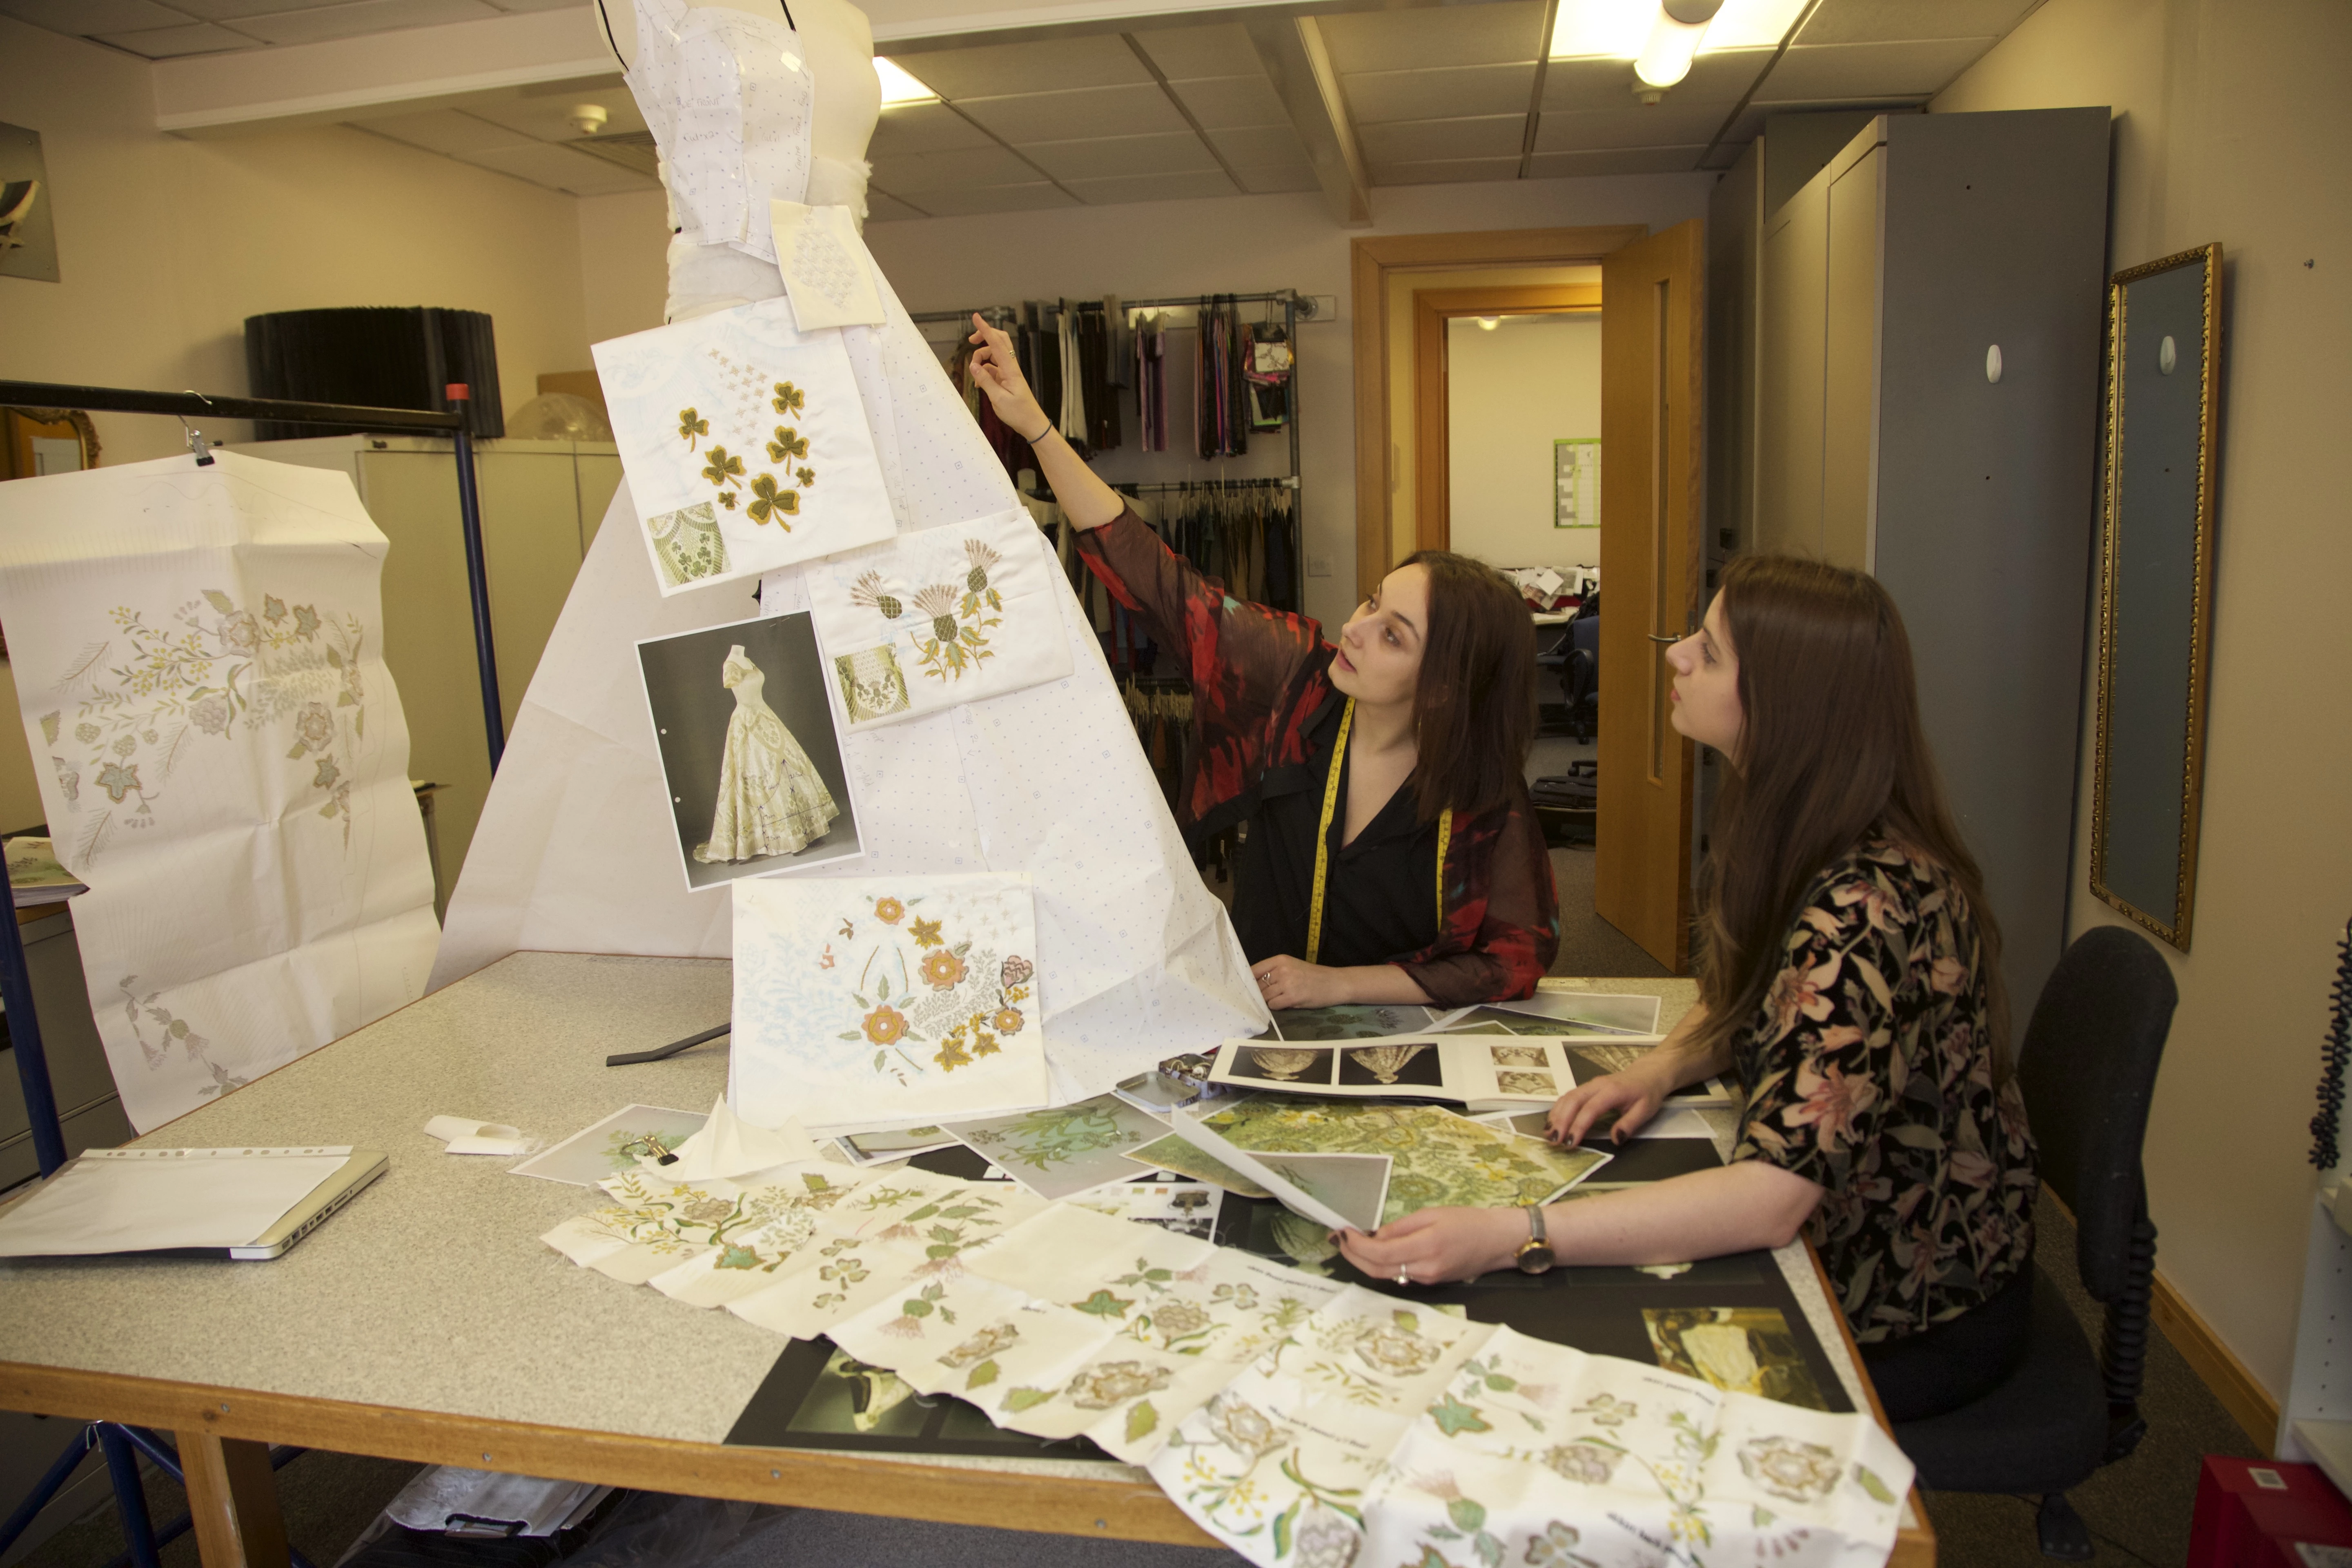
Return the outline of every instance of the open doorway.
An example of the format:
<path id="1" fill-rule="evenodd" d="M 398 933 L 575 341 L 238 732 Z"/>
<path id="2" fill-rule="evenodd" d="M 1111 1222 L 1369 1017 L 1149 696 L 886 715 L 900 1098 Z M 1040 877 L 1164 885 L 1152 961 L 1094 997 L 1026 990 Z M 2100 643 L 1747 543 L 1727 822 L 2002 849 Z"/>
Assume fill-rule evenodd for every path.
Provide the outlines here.
<path id="1" fill-rule="evenodd" d="M 1366 590 L 1413 548 L 1454 548 L 1501 567 L 1538 567 L 1559 574 L 1537 614 L 1547 722 L 1529 772 L 1535 779 L 1580 779 L 1593 791 L 1590 833 L 1554 838 L 1563 937 L 1555 973 L 1636 976 L 1682 973 L 1690 948 L 1693 751 L 1671 728 L 1664 647 L 1686 630 L 1698 608 L 1699 320 L 1698 224 L 1660 233 L 1562 230 L 1367 239 L 1355 242 L 1356 363 L 1379 374 L 1358 378 L 1359 577 Z M 1591 605 L 1580 626 L 1558 612 Z"/>

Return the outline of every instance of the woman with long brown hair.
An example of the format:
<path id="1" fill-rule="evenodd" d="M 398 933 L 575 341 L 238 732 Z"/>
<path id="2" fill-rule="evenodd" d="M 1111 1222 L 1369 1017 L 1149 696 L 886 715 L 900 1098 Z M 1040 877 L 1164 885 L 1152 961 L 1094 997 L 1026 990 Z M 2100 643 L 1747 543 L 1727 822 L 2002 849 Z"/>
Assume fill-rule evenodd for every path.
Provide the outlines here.
<path id="1" fill-rule="evenodd" d="M 1723 754 L 1732 770 L 1713 824 L 1698 953 L 1700 1002 L 1640 1065 L 1571 1090 L 1552 1108 L 1552 1135 L 1576 1144 L 1612 1113 L 1620 1142 L 1654 1116 L 1667 1095 L 1714 1074 L 1735 1073 L 1746 1090 L 1734 1160 L 1726 1168 L 1527 1211 L 1431 1208 L 1340 1243 L 1365 1273 L 1403 1283 L 1458 1279 L 1499 1267 L 1680 1262 L 1813 1237 L 1891 1418 L 1917 1419 L 1968 1403 L 1996 1385 L 2023 1356 L 2031 1300 L 2035 1152 L 2009 1066 L 1999 938 L 1978 870 L 1944 802 L 1919 720 L 1908 641 L 1892 599 L 1867 575 L 1807 561 L 1759 555 L 1732 562 L 1700 630 L 1670 647 L 1675 729 Z"/>
<path id="2" fill-rule="evenodd" d="M 1195 838 L 1240 823 L 1233 919 L 1255 977 L 1272 1008 L 1359 1003 L 1468 1004 L 1529 995 L 1558 950 L 1557 905 L 1549 862 L 1523 778 L 1535 718 L 1533 623 L 1517 594 L 1496 571 L 1451 552 L 1418 552 L 1391 573 L 1329 643 L 1313 619 L 1236 600 L 1173 553 L 1059 437 L 1024 380 L 1008 338 L 975 317 L 973 375 L 1005 425 L 1029 441 L 1090 569 L 1179 660 L 1192 687 L 1196 761 L 1177 806 L 1180 824 Z"/>

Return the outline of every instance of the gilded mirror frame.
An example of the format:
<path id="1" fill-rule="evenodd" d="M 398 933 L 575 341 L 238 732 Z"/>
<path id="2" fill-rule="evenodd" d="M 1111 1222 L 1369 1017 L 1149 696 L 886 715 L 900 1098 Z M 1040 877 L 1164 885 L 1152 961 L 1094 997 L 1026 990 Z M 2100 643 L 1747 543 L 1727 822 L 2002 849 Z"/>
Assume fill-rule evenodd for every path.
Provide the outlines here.
<path id="1" fill-rule="evenodd" d="M 2189 949 L 2201 808 L 2201 783 L 2215 552 L 2217 432 L 2221 353 L 2221 247 L 2217 242 L 2114 273 L 2109 285 L 2102 503 L 2101 585 L 2098 651 L 2098 699 L 2089 887 L 2095 896 L 2184 953 Z M 2114 752 L 2118 645 L 2118 591 L 2133 541 L 2126 535 L 2123 480 L 2127 437 L 2125 365 L 2129 348 L 2131 286 L 2142 280 L 2187 268 L 2201 268 L 2201 346 L 2199 398 L 2185 722 L 2181 757 L 2177 875 L 2170 910 L 2144 909 L 2110 884 L 2110 807 L 2117 762 Z"/>

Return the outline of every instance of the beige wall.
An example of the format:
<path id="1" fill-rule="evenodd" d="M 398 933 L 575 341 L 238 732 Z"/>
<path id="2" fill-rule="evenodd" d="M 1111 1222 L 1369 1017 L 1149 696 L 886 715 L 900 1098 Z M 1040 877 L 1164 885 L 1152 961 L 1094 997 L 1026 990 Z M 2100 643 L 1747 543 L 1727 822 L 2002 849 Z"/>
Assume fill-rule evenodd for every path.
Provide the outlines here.
<path id="1" fill-rule="evenodd" d="M 185 140 L 156 132 L 148 63 L 0 16 L 0 118 L 40 132 L 56 207 L 61 282 L 0 278 L 0 370 L 12 378 L 161 389 L 246 392 L 243 318 L 271 310 L 348 305 L 434 305 L 485 310 L 495 319 L 503 399 L 509 410 L 534 395 L 538 374 L 588 365 L 581 258 L 584 223 L 571 197 L 352 130 L 323 126 L 244 137 Z M 0 831 L 42 817 L 10 682 L 0 683 Z M 95 414 L 107 467 L 168 456 L 185 448 L 179 423 L 164 416 Z M 215 438 L 246 438 L 242 421 L 203 424 Z"/>
<path id="2" fill-rule="evenodd" d="M 667 294 L 667 247 L 670 231 L 666 194 L 656 191 L 583 198 L 576 201 L 587 343 L 591 344 L 662 325 Z"/>
<path id="3" fill-rule="evenodd" d="M 1357 236 L 1643 223 L 1658 229 L 1703 214 L 1711 175 L 1670 175 L 1387 188 L 1373 192 L 1374 226 L 1367 231 L 1338 228 L 1313 195 L 1239 197 L 970 217 L 902 220 L 870 226 L 867 243 L 908 307 L 916 311 L 1060 296 L 1097 297 L 1113 289 L 1129 299 L 1287 287 L 1337 298 L 1334 318 L 1302 326 L 1299 348 L 1307 555 L 1329 572 L 1307 580 L 1306 609 L 1330 625 L 1343 620 L 1354 598 L 1354 453 L 1349 241 Z"/>
<path id="4" fill-rule="evenodd" d="M 1448 517 L 1452 548 L 1497 565 L 1578 565 L 1598 563 L 1599 534 L 1594 529 L 1558 529 L 1553 442 L 1563 437 L 1598 437 L 1600 413 L 1600 320 L 1597 313 L 1520 317 L 1486 331 L 1473 318 L 1451 321 L 1448 363 Z"/>
<path id="5" fill-rule="evenodd" d="M 2168 955 L 2182 994 L 2155 1100 L 2146 1154 L 2161 1272 L 2273 1394 L 2286 1391 L 2314 1173 L 2305 1161 L 2336 937 L 2352 908 L 2352 818 L 2344 781 L 2352 776 L 2352 618 L 2344 608 L 2352 557 L 2336 452 L 2352 416 L 2352 10 L 2338 0 L 2052 0 L 1932 104 L 1937 112 L 2105 104 L 2116 110 L 2109 259 L 2116 269 L 2216 240 L 2226 252 L 2217 585 L 2193 952 Z M 2087 891 L 2089 754 L 2085 747 L 2070 931 L 2122 921 Z"/>

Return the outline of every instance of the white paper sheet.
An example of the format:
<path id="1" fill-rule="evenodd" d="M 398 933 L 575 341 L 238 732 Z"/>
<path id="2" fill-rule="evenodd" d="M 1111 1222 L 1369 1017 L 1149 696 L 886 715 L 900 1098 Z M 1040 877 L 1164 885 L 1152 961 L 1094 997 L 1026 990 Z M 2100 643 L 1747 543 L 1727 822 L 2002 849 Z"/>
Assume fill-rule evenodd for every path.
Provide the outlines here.
<path id="1" fill-rule="evenodd" d="M 0 611 L 25 727 L 59 861 L 91 889 L 71 901 L 89 997 L 127 1116 L 145 1131 L 421 995 L 437 943 L 430 865 L 408 770 L 408 733 L 383 650 L 379 583 L 386 545 L 343 473 L 279 465 L 222 450 L 208 468 L 184 457 L 23 480 L 0 488 Z"/>
<path id="2" fill-rule="evenodd" d="M 323 1146 L 301 1149 L 98 1150 L 87 1152 L 0 1216 L 0 1257 L 104 1254 L 174 1247 L 230 1247 L 252 1243 L 347 1162 L 349 1146 Z"/>
<path id="3" fill-rule="evenodd" d="M 771 300 L 594 344 L 592 349 L 647 552 L 664 595 L 751 575 L 888 538 L 898 528 L 852 368 L 838 331 L 800 331 L 793 326 L 788 300 Z"/>
<path id="4" fill-rule="evenodd" d="M 817 633 L 847 722 L 852 729 L 900 721 L 963 703 L 1065 679 L 1074 665 L 1053 593 L 1060 570 L 1043 534 L 1024 510 L 1014 509 L 960 524 L 920 531 L 809 564 L 802 573 Z"/>

